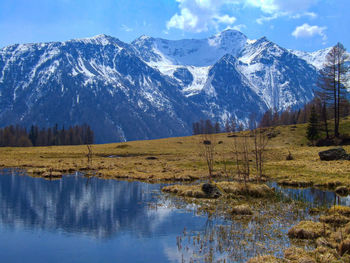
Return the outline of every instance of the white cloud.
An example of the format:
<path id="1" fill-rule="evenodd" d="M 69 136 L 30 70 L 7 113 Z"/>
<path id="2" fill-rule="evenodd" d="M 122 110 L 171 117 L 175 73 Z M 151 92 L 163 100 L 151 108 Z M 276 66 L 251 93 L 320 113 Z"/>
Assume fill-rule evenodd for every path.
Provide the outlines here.
<path id="1" fill-rule="evenodd" d="M 121 29 L 125 31 L 125 32 L 129 32 L 133 31 L 133 28 L 128 27 L 127 25 L 123 24 L 121 27 Z"/>
<path id="2" fill-rule="evenodd" d="M 273 20 L 274 20 L 282 16 L 284 16 L 287 14 L 285 13 L 276 13 L 270 16 L 264 16 L 257 19 L 256 20 L 257 23 L 260 24 L 264 24 L 262 23 L 267 22 Z"/>
<path id="3" fill-rule="evenodd" d="M 248 27 L 244 24 L 238 24 L 240 25 L 236 25 L 231 28 L 238 31 L 243 31 L 241 30 L 247 28 Z M 230 27 L 225 28 L 228 29 L 230 29 Z"/>
<path id="4" fill-rule="evenodd" d="M 275 0 L 275 3 L 281 11 L 292 12 L 301 12 L 307 10 L 312 6 L 317 3 L 317 0 Z"/>
<path id="5" fill-rule="evenodd" d="M 168 30 L 172 28 L 176 28 L 181 29 L 186 31 L 199 32 L 206 31 L 212 28 L 216 28 L 220 25 L 233 25 L 236 20 L 236 18 L 227 14 L 221 14 L 221 7 L 226 4 L 232 4 L 237 1 L 231 0 L 176 0 L 179 4 L 180 12 L 173 15 L 166 25 Z"/>
<path id="6" fill-rule="evenodd" d="M 226 26 L 231 26 L 236 22 L 236 18 L 233 16 L 228 14 L 227 11 L 231 9 L 233 11 L 243 7 L 248 8 L 257 8 L 267 15 L 261 17 L 256 20 L 259 24 L 276 19 L 283 16 L 287 16 L 290 18 L 297 19 L 303 17 L 315 18 L 317 15 L 314 13 L 307 10 L 321 0 L 176 0 L 179 4 L 179 12 L 173 15 L 167 23 L 166 26 L 167 30 L 174 28 L 180 29 L 185 31 L 198 32 L 208 31 L 211 28 L 217 28 L 221 25 Z"/>
<path id="7" fill-rule="evenodd" d="M 271 21 L 277 19 L 281 17 L 286 17 L 286 16 L 292 19 L 299 19 L 303 17 L 308 17 L 312 19 L 316 18 L 317 16 L 318 15 L 313 12 L 308 12 L 292 14 L 287 12 L 277 12 L 269 16 L 263 16 L 255 20 L 258 24 L 262 24 L 265 22 Z"/>
<path id="8" fill-rule="evenodd" d="M 319 0 L 242 0 L 244 1 L 249 5 L 254 6 L 261 9 L 263 12 L 273 14 L 271 13 L 284 12 L 293 13 L 305 11 L 307 10 Z"/>
<path id="9" fill-rule="evenodd" d="M 241 0 L 246 2 L 246 6 L 252 6 L 258 8 L 260 8 L 262 12 L 269 14 L 269 16 L 263 16 L 255 20 L 258 24 L 262 24 L 269 21 L 277 19 L 281 17 L 288 17 L 294 19 L 298 19 L 302 17 L 314 18 L 318 16 L 313 12 L 306 11 L 312 6 L 317 3 L 318 0 Z"/>
<path id="10" fill-rule="evenodd" d="M 201 31 L 205 29 L 207 25 L 198 26 L 198 17 L 194 14 L 192 14 L 190 10 L 188 8 L 185 8 L 181 9 L 181 14 L 176 14 L 168 21 L 167 26 L 168 29 L 173 28 L 171 27 L 187 30 L 194 30 Z"/>
<path id="11" fill-rule="evenodd" d="M 291 16 L 291 18 L 296 19 L 298 19 L 302 17 L 308 17 L 312 19 L 316 18 L 317 16 L 317 14 L 313 12 L 306 12 L 302 13 L 298 13 L 294 15 Z"/>
<path id="12" fill-rule="evenodd" d="M 236 18 L 234 17 L 228 16 L 230 15 L 225 15 L 221 16 L 218 16 L 213 19 L 217 19 L 218 22 L 222 24 L 233 25 L 236 20 Z"/>
<path id="13" fill-rule="evenodd" d="M 321 27 L 316 25 L 312 26 L 306 23 L 302 25 L 297 27 L 296 28 L 292 33 L 292 37 L 293 36 L 296 38 L 305 38 L 314 37 L 312 36 L 318 35 L 322 37 L 323 41 L 325 41 L 327 40 L 327 36 L 325 33 L 325 29 L 326 31 L 327 27 Z"/>

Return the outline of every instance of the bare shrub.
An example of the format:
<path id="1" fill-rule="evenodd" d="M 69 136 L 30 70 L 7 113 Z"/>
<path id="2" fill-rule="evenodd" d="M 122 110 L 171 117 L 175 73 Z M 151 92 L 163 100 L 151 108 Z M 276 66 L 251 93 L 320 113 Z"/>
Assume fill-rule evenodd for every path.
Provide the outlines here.
<path id="1" fill-rule="evenodd" d="M 258 128 L 251 131 L 253 140 L 254 148 L 253 152 L 254 152 L 256 168 L 257 177 L 257 181 L 260 182 L 263 175 L 263 171 L 265 160 L 265 156 L 266 148 L 268 143 L 268 139 L 267 130 L 262 128 Z"/>

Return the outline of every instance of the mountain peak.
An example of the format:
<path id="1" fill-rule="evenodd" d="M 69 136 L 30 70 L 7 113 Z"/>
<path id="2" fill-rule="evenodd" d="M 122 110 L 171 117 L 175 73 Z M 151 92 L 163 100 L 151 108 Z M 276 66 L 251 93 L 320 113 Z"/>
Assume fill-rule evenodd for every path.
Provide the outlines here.
<path id="1" fill-rule="evenodd" d="M 231 29 L 227 29 L 213 36 L 208 38 L 208 43 L 212 46 L 221 46 L 225 48 L 227 47 L 227 48 L 234 45 L 242 45 L 247 41 L 247 37 L 241 32 L 236 30 Z"/>
<path id="2" fill-rule="evenodd" d="M 272 43 L 271 42 L 266 36 L 264 36 L 260 38 L 255 41 L 256 44 L 268 43 Z"/>
<path id="3" fill-rule="evenodd" d="M 149 45 L 153 43 L 154 38 L 146 35 L 141 35 L 141 36 L 134 40 L 131 44 L 135 46 Z"/>
<path id="4" fill-rule="evenodd" d="M 141 40 L 145 40 L 152 39 L 152 37 L 146 35 L 142 35 L 137 39 Z"/>
<path id="5" fill-rule="evenodd" d="M 90 38 L 93 39 L 106 39 L 113 38 L 111 36 L 104 34 L 100 34 L 96 35 Z"/>
<path id="6" fill-rule="evenodd" d="M 101 34 L 91 37 L 83 38 L 74 40 L 70 40 L 74 42 L 75 41 L 82 42 L 86 44 L 98 44 L 105 45 L 112 44 L 118 42 L 120 42 L 119 39 L 116 38 L 105 34 Z"/>
<path id="7" fill-rule="evenodd" d="M 237 58 L 231 54 L 226 54 L 217 62 L 219 63 L 221 62 L 232 63 L 237 61 Z"/>
<path id="8" fill-rule="evenodd" d="M 248 40 L 247 43 L 248 45 L 245 51 L 246 52 L 252 49 L 255 50 L 255 49 L 264 50 L 268 49 L 271 54 L 276 54 L 274 55 L 285 53 L 283 52 L 288 52 L 288 50 L 269 40 L 267 37 L 264 36 L 254 41 Z"/>
<path id="9" fill-rule="evenodd" d="M 246 37 L 243 33 L 237 30 L 231 29 L 227 29 L 225 30 L 220 32 L 213 36 L 214 37 L 233 37 L 242 36 Z"/>

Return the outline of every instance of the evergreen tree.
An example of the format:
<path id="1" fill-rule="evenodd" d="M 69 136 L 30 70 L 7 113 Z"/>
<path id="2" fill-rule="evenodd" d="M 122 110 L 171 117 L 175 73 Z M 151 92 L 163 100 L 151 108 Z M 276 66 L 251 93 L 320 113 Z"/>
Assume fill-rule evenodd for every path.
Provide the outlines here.
<path id="1" fill-rule="evenodd" d="M 237 129 L 236 125 L 237 127 L 236 122 L 236 120 L 234 116 L 231 120 L 231 122 L 230 129 L 231 127 L 231 132 L 236 132 L 236 127 Z"/>
<path id="2" fill-rule="evenodd" d="M 311 111 L 311 112 L 308 124 L 306 138 L 312 142 L 312 143 L 319 138 L 319 128 L 318 117 L 316 111 L 315 106 L 312 106 Z"/>
<path id="3" fill-rule="evenodd" d="M 84 144 L 93 144 L 94 142 L 94 134 L 91 128 L 89 127 L 91 126 L 87 126 L 86 135 L 86 143 Z"/>
<path id="4" fill-rule="evenodd" d="M 63 126 L 62 130 L 58 130 L 57 124 L 53 127 L 47 128 L 43 128 L 39 130 L 39 127 L 32 125 L 28 134 L 26 129 L 19 126 L 9 126 L 4 128 L 0 128 L 0 147 L 12 147 L 43 146 L 60 145 L 69 144 L 73 145 L 88 144 L 94 144 L 94 134 L 92 130 L 89 126 L 85 124 L 81 126 L 77 125 L 66 130 L 65 130 Z"/>
<path id="5" fill-rule="evenodd" d="M 192 133 L 193 135 L 197 135 L 200 134 L 200 123 L 198 122 L 194 122 L 192 125 Z"/>
<path id="6" fill-rule="evenodd" d="M 272 110 L 269 110 L 265 112 L 260 122 L 259 126 L 262 127 L 268 127 L 272 126 Z"/>
<path id="7" fill-rule="evenodd" d="M 225 123 L 225 132 L 227 133 L 231 132 L 231 129 L 230 124 L 228 118 Z"/>
<path id="8" fill-rule="evenodd" d="M 30 130 L 29 137 L 30 140 L 33 146 L 36 146 L 38 134 L 38 128 L 36 126 L 32 125 Z"/>
<path id="9" fill-rule="evenodd" d="M 221 131 L 220 125 L 219 122 L 216 122 L 214 127 L 215 133 L 220 133 Z"/>
<path id="10" fill-rule="evenodd" d="M 276 108 L 275 107 L 272 119 L 272 126 L 277 126 L 281 123 L 279 123 L 280 118 L 278 117 L 280 117 L 278 112 Z"/>
<path id="11" fill-rule="evenodd" d="M 256 113 L 250 113 L 249 117 L 249 121 L 248 126 L 249 124 L 249 130 L 253 130 L 257 128 Z"/>
<path id="12" fill-rule="evenodd" d="M 290 109 L 289 107 L 288 109 L 282 112 L 280 116 L 280 121 L 279 119 L 280 124 L 285 125 L 291 124 L 291 123 L 293 120 L 292 121 Z"/>
<path id="13" fill-rule="evenodd" d="M 211 134 L 215 133 L 215 130 L 213 125 L 211 121 L 209 119 L 205 121 L 204 134 Z"/>

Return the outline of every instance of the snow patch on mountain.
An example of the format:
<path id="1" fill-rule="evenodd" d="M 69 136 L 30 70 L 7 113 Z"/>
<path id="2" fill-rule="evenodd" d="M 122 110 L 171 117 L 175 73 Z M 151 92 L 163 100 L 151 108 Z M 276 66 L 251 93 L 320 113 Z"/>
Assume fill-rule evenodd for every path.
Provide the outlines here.
<path id="1" fill-rule="evenodd" d="M 165 64 L 168 65 L 195 66 L 200 67 L 211 66 L 227 53 L 237 56 L 247 42 L 247 37 L 239 31 L 231 30 L 227 30 L 207 39 L 195 39 L 173 40 L 169 40 L 158 38 L 154 38 L 143 36 L 134 41 L 132 44 L 139 52 L 139 54 L 146 62 L 150 62 L 154 66 Z"/>
<path id="2" fill-rule="evenodd" d="M 324 49 L 323 49 L 313 52 L 307 52 L 296 50 L 289 50 L 290 52 L 304 60 L 308 63 L 314 66 L 316 69 L 321 70 L 324 66 L 325 60 L 326 62 L 326 57 L 329 52 L 332 48 L 333 47 L 329 47 Z"/>
<path id="3" fill-rule="evenodd" d="M 208 81 L 208 77 L 209 71 L 211 67 L 200 67 L 188 66 L 186 67 L 192 75 L 193 76 L 193 80 L 191 84 L 183 88 L 183 92 L 186 97 L 189 97 L 195 95 L 199 93 L 204 89 L 206 88 L 206 82 Z M 210 94 L 214 94 L 211 91 Z M 209 90 L 209 88 L 206 89 Z"/>

